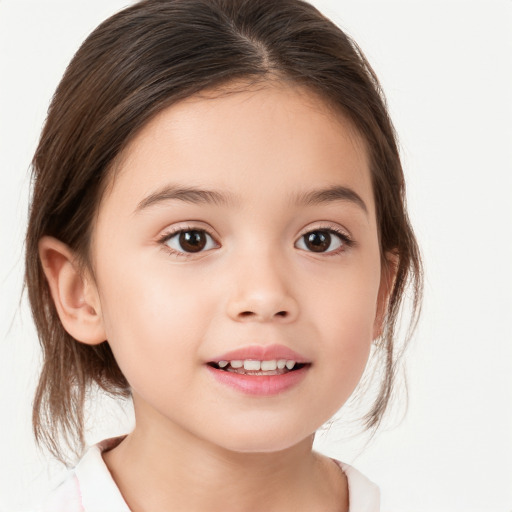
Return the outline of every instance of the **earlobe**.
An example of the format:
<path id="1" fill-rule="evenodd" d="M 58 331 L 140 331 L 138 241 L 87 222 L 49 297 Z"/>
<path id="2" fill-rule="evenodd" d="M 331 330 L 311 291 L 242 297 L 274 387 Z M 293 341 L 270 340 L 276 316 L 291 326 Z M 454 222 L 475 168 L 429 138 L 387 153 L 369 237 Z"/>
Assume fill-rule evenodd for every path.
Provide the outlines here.
<path id="1" fill-rule="evenodd" d="M 388 252 L 385 256 L 385 260 L 382 264 L 381 278 L 377 301 L 377 310 L 374 324 L 373 339 L 375 340 L 382 335 L 385 325 L 389 301 L 394 285 L 397 273 L 399 261 L 399 257 L 396 253 Z"/>
<path id="2" fill-rule="evenodd" d="M 57 312 L 65 330 L 75 339 L 84 343 L 93 345 L 101 343 L 106 339 L 101 312 L 101 306 L 96 286 L 92 278 L 80 270 L 75 256 L 67 245 L 52 237 L 46 236 L 39 241 L 39 254 L 43 268 Z"/>

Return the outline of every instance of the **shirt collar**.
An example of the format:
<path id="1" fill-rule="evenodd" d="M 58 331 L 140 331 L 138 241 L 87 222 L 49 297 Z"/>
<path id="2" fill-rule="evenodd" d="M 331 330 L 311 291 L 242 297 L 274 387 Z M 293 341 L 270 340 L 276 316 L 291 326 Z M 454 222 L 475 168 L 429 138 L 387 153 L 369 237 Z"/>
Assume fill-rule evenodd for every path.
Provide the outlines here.
<path id="1" fill-rule="evenodd" d="M 102 452 L 117 446 L 126 436 L 117 437 L 105 440 L 89 448 L 78 464 L 75 469 L 75 474 L 78 479 L 81 493 L 82 504 L 86 512 L 99 512 L 103 511 L 116 512 L 130 512 L 130 511 L 111 475 L 102 457 Z"/>
<path id="2" fill-rule="evenodd" d="M 117 446 L 127 435 L 107 439 L 89 448 L 74 470 L 79 482 L 82 502 L 85 512 L 101 512 L 107 510 L 111 512 L 130 512 L 130 511 L 111 475 L 102 457 L 102 453 Z M 347 464 L 335 461 L 346 475 L 349 489 L 349 512 L 378 512 L 380 508 L 380 495 L 378 487 L 355 468 Z"/>

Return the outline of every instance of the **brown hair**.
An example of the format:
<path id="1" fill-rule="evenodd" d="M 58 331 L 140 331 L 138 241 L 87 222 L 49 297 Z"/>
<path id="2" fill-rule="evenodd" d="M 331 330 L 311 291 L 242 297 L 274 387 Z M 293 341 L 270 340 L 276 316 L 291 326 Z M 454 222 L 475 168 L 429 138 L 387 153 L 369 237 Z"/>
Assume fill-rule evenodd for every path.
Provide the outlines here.
<path id="1" fill-rule="evenodd" d="M 398 255 L 396 276 L 387 309 L 384 330 L 376 345 L 383 367 L 381 389 L 365 419 L 366 428 L 377 428 L 390 398 L 398 359 L 394 339 L 395 327 L 407 284 L 413 285 L 411 328 L 415 325 L 419 311 L 422 284 L 421 263 L 417 244 L 408 219 L 405 204 L 405 185 L 394 131 L 377 78 L 357 45 L 335 25 L 307 2 L 296 0 L 144 0 L 118 13 L 101 24 L 84 42 L 70 63 L 55 93 L 33 162 L 33 192 L 26 242 L 26 286 L 43 353 L 43 365 L 33 405 L 33 428 L 37 442 L 46 446 L 55 457 L 64 462 L 59 435 L 79 454 L 84 450 L 84 406 L 88 390 L 95 384 L 112 396 L 130 397 L 129 385 L 117 364 L 107 341 L 96 346 L 79 343 L 64 330 L 51 297 L 38 254 L 38 241 L 45 235 L 53 236 L 68 245 L 86 266 L 92 223 L 106 180 L 116 158 L 134 136 L 154 115 L 170 105 L 201 91 L 239 80 L 262 81 L 272 76 L 305 86 L 339 109 L 350 119 L 366 141 L 369 154 L 382 254 L 391 250 Z"/>

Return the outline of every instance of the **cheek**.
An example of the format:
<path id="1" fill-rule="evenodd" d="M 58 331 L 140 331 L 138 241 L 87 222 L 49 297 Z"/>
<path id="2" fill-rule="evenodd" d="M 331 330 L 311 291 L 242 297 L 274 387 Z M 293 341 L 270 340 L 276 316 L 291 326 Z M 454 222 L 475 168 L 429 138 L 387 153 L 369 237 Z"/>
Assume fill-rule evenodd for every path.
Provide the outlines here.
<path id="1" fill-rule="evenodd" d="M 132 386 L 137 378 L 150 368 L 159 368 L 164 361 L 171 372 L 178 371 L 175 362 L 195 357 L 195 341 L 200 339 L 201 326 L 207 319 L 207 299 L 191 292 L 195 287 L 188 279 L 179 279 L 173 275 L 169 266 L 156 264 L 148 265 L 141 264 L 133 265 L 125 261 L 118 265 L 105 266 L 99 279 L 102 311 L 107 338 L 111 346 L 118 364 Z M 202 310 L 203 315 L 198 315 L 198 308 Z"/>
<path id="2" fill-rule="evenodd" d="M 374 266 L 368 265 L 357 269 L 351 268 L 351 272 L 343 273 L 331 277 L 328 291 L 324 291 L 322 300 L 313 297 L 310 304 L 310 308 L 318 330 L 317 334 L 321 337 L 324 357 L 330 358 L 329 367 L 343 379 L 347 381 L 348 387 L 356 385 L 367 362 L 373 338 L 380 278 L 379 265 Z"/>
<path id="3" fill-rule="evenodd" d="M 314 311 L 314 315 L 325 328 L 334 334 L 338 332 L 344 333 L 344 338 L 353 339 L 361 339 L 371 338 L 376 314 L 380 280 L 380 265 L 372 261 L 358 266 L 353 265 L 338 269 L 326 275 L 323 281 L 316 280 L 315 293 L 311 294 L 308 308 Z"/>

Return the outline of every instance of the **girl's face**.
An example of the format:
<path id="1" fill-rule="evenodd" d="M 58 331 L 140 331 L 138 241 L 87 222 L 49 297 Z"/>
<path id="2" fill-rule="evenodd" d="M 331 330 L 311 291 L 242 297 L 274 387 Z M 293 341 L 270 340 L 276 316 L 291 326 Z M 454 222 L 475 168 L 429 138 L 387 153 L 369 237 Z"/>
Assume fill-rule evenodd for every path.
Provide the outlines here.
<path id="1" fill-rule="evenodd" d="M 132 388 L 138 428 L 162 435 L 184 435 L 233 451 L 266 452 L 284 449 L 306 439 L 341 407 L 358 383 L 368 358 L 371 341 L 379 334 L 379 316 L 385 301 L 375 210 L 367 155 L 361 138 L 344 118 L 329 111 L 321 101 L 304 89 L 279 84 L 225 95 L 199 95 L 168 108 L 151 121 L 128 146 L 101 203 L 93 234 L 92 259 L 104 330 L 119 365 Z M 297 363 L 292 372 L 282 365 L 295 359 Z M 263 371 L 249 370 L 259 365 L 254 360 L 263 361 Z M 247 370 L 235 368 L 245 363 Z"/>

